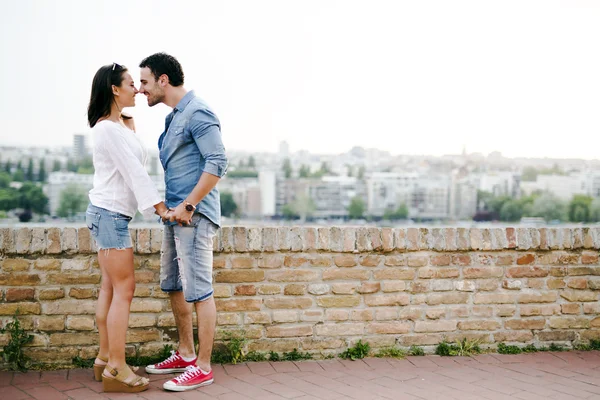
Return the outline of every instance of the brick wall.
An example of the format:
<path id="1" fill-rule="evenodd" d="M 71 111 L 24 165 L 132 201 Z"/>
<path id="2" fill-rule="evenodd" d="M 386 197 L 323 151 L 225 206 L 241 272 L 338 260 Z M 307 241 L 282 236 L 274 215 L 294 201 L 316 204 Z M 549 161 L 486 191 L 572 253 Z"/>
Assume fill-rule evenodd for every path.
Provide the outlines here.
<path id="1" fill-rule="evenodd" d="M 434 345 L 445 339 L 477 338 L 491 345 L 500 341 L 543 344 L 554 342 L 574 343 L 600 337 L 600 306 L 597 301 L 600 288 L 600 265 L 598 259 L 600 228 L 549 229 L 449 229 L 305 228 L 261 228 L 225 227 L 215 241 L 214 279 L 218 316 L 218 339 L 227 331 L 245 330 L 249 351 L 289 351 L 295 348 L 316 354 L 337 354 L 361 338 L 376 348 L 386 346 Z M 98 341 L 94 318 L 94 309 L 100 275 L 94 246 L 87 228 L 26 228 L 0 230 L 0 326 L 4 326 L 19 308 L 24 327 L 34 335 L 34 340 L 27 352 L 39 362 L 69 362 L 73 356 L 90 357 L 96 354 Z M 133 229 L 137 285 L 128 334 L 128 353 L 150 354 L 176 338 L 174 323 L 167 297 L 158 288 L 159 256 L 162 234 L 160 229 Z M 0 335 L 0 346 L 8 337 Z"/>

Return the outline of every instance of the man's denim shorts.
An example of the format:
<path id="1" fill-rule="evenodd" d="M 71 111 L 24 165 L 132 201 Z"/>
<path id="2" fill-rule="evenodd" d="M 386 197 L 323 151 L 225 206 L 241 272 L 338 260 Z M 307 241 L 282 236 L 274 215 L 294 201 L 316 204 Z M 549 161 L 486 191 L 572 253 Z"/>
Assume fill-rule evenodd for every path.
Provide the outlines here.
<path id="1" fill-rule="evenodd" d="M 104 209 L 90 204 L 87 209 L 86 214 L 86 223 L 96 243 L 98 249 L 121 249 L 132 248 L 132 242 L 128 227 L 131 217 L 115 212 Z"/>
<path id="2" fill-rule="evenodd" d="M 202 301 L 210 298 L 213 293 L 212 279 L 213 261 L 213 239 L 218 228 L 214 223 L 201 214 L 194 214 L 191 224 L 183 226 L 173 225 L 165 225 L 164 230 L 161 254 L 160 287 L 165 292 L 183 291 L 185 300 L 190 303 Z"/>

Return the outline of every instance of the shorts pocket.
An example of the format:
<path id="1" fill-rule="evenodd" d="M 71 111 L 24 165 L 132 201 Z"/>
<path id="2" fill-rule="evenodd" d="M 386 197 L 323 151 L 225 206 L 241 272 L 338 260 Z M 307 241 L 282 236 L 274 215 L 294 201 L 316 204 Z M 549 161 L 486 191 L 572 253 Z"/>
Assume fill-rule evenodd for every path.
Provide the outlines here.
<path id="1" fill-rule="evenodd" d="M 91 232 L 92 234 L 96 235 L 98 231 L 98 228 L 101 215 L 98 213 L 87 211 L 86 214 L 86 224 L 88 228 Z"/>

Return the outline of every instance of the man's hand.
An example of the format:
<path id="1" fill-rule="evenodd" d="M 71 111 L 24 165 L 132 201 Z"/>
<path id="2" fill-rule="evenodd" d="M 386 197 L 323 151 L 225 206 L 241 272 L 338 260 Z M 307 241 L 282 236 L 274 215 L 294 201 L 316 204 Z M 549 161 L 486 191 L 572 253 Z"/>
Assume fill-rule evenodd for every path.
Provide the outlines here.
<path id="1" fill-rule="evenodd" d="M 160 216 L 163 222 L 169 221 L 173 211 L 172 209 L 168 209 L 162 214 L 160 214 Z"/>
<path id="2" fill-rule="evenodd" d="M 192 221 L 193 211 L 186 211 L 183 203 L 180 203 L 174 210 L 169 211 L 169 220 L 172 222 L 177 221 L 180 225 L 185 224 L 189 225 Z"/>

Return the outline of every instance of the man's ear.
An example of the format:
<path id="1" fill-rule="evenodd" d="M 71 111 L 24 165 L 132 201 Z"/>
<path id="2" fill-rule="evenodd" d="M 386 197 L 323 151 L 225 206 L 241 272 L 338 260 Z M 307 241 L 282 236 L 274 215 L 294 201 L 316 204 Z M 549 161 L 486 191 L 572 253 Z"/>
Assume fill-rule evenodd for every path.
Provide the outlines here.
<path id="1" fill-rule="evenodd" d="M 169 83 L 169 79 L 168 75 L 164 74 L 162 74 L 159 78 L 159 82 L 162 88 L 163 87 L 164 87 Z"/>

